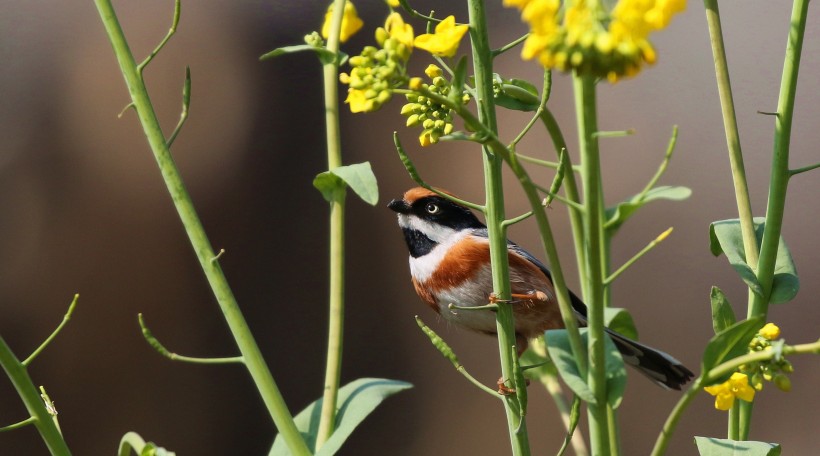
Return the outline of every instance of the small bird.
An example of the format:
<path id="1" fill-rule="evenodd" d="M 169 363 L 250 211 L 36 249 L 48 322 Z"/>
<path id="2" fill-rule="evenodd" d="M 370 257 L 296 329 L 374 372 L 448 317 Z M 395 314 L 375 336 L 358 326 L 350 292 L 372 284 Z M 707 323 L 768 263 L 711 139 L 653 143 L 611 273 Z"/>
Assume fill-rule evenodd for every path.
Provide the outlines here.
<path id="1" fill-rule="evenodd" d="M 394 199 L 387 206 L 397 214 L 410 255 L 409 259 L 412 282 L 419 297 L 448 321 L 485 334 L 496 334 L 496 322 L 494 313 L 489 311 L 454 311 L 448 306 L 473 307 L 487 304 L 494 298 L 487 227 L 468 209 L 421 186 L 407 191 L 401 199 Z M 546 330 L 564 328 L 549 270 L 536 258 L 518 245 L 507 240 L 517 349 L 520 355 L 527 348 L 527 341 L 540 335 Z M 678 390 L 693 377 L 693 373 L 670 355 L 632 340 L 611 330 L 606 330 L 625 361 L 660 386 Z M 587 306 L 574 294 L 570 292 L 572 307 L 580 325 L 586 325 Z"/>

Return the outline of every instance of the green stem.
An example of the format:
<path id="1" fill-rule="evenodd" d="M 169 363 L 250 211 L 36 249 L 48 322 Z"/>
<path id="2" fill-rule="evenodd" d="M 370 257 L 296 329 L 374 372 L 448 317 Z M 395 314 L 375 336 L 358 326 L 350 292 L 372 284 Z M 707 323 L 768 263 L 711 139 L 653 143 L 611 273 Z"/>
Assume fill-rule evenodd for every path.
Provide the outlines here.
<path id="1" fill-rule="evenodd" d="M 63 456 L 71 453 L 56 424 L 49 413 L 26 368 L 17 358 L 0 335 L 0 363 L 34 421 L 33 423 L 37 429 L 51 454 Z"/>
<path id="2" fill-rule="evenodd" d="M 750 199 L 733 100 L 727 60 L 724 46 L 720 16 L 717 0 L 704 0 L 707 21 L 715 66 L 716 77 L 723 118 L 738 211 L 746 258 L 747 262 L 753 270 L 757 269 L 759 255 L 753 220 L 753 216 Z"/>
<path id="3" fill-rule="evenodd" d="M 690 387 L 679 400 L 667 418 L 653 448 L 651 456 L 660 456 L 664 455 L 672 436 L 683 413 L 688 407 L 700 391 L 702 387 L 702 383 L 700 377 L 694 381 Z"/>
<path id="4" fill-rule="evenodd" d="M 747 316 L 752 317 L 767 314 L 768 307 L 784 213 L 787 188 L 790 175 L 789 166 L 789 151 L 791 130 L 800 59 L 808 12 L 808 0 L 794 0 L 778 104 L 778 113 L 776 117 L 774 147 L 764 234 L 762 240 L 757 274 L 764 296 L 755 295 Z"/>
<path id="5" fill-rule="evenodd" d="M 597 131 L 596 95 L 595 81 L 593 76 L 574 74 L 573 77 L 580 151 L 584 197 L 584 242 L 586 258 L 586 277 L 587 281 L 585 298 L 588 308 L 587 318 L 589 331 L 588 343 L 589 369 L 587 375 L 587 381 L 597 403 L 588 405 L 588 413 L 592 454 L 601 456 L 611 454 L 608 443 L 610 439 L 607 412 L 607 398 L 604 341 L 604 280 L 606 255 L 603 234 L 604 210 L 602 197 L 600 161 L 597 139 L 592 134 Z"/>
<path id="6" fill-rule="evenodd" d="M 489 237 L 494 293 L 502 301 L 510 299 L 510 283 L 506 231 L 503 225 L 505 219 L 504 198 L 502 183 L 502 172 L 503 156 L 496 154 L 484 144 L 483 151 L 486 203 L 486 219 Z M 491 50 L 489 44 L 485 10 L 483 0 L 468 0 L 468 6 L 473 64 L 475 75 L 476 102 L 479 122 L 484 125 L 493 135 L 497 135 L 497 130 L 492 81 L 493 67 Z M 502 302 L 499 306 L 496 315 L 499 348 L 503 380 L 510 383 L 516 378 L 513 346 L 516 344 L 513 313 L 510 305 Z M 517 398 L 513 395 L 508 395 L 503 398 L 506 414 L 513 456 L 530 455 L 530 450 L 525 418 L 521 412 Z"/>
<path id="7" fill-rule="evenodd" d="M 22 362 L 23 366 L 28 366 L 56 337 L 69 321 L 76 307 L 79 298 L 79 294 L 75 294 L 74 298 L 70 304 L 68 309 L 61 322 L 58 326 L 37 349 L 34 350 L 31 355 Z"/>
<path id="8" fill-rule="evenodd" d="M 322 405 L 316 443 L 316 451 L 324 444 L 334 431 L 339 387 L 340 383 L 343 346 L 344 302 L 344 260 L 345 256 L 344 231 L 346 188 L 336 191 L 330 203 L 329 276 L 329 314 L 327 356 Z M 339 122 L 338 67 L 339 59 L 335 58 L 323 64 L 323 78 L 328 170 L 342 166 L 341 137 Z M 333 13 L 326 49 L 334 54 L 338 54 L 340 42 L 339 38 L 346 0 L 334 0 Z"/>
<path id="9" fill-rule="evenodd" d="M 112 45 L 138 116 L 167 188 L 197 257 L 253 380 L 275 425 L 292 452 L 297 455 L 309 455 L 310 452 L 295 423 L 248 326 L 218 262 L 212 260 L 215 255 L 170 152 L 153 108 L 146 88 L 110 0 L 94 0 L 102 21 Z"/>

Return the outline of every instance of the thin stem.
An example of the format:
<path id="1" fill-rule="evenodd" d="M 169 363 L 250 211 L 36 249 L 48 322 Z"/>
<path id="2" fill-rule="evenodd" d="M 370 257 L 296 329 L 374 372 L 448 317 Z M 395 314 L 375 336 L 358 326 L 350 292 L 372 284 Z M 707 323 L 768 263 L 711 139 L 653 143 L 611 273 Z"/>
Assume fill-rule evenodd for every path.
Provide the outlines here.
<path id="1" fill-rule="evenodd" d="M 594 78 L 588 75 L 573 74 L 573 78 L 582 172 L 585 211 L 584 216 L 584 241 L 587 264 L 587 293 L 585 297 L 588 308 L 587 316 L 589 332 L 588 344 L 589 358 L 589 369 L 587 375 L 587 382 L 596 400 L 596 404 L 588 404 L 588 412 L 592 453 L 596 455 L 609 455 L 609 430 L 606 406 L 607 398 L 604 346 L 604 278 L 605 246 L 603 234 L 604 210 L 602 198 L 600 160 L 597 139 L 591 134 L 597 131 L 596 91 Z"/>
<path id="2" fill-rule="evenodd" d="M 146 88 L 110 0 L 94 0 L 117 59 L 148 142 L 192 246 L 245 362 L 247 368 L 261 396 L 274 423 L 292 452 L 297 455 L 309 455 L 310 452 L 295 423 L 248 326 L 219 264 L 211 261 L 215 254 L 168 148 Z"/>
<path id="3" fill-rule="evenodd" d="M 327 355 L 322 406 L 316 440 L 316 450 L 320 449 L 334 431 L 339 387 L 340 383 L 343 343 L 344 303 L 344 260 L 345 256 L 344 231 L 346 189 L 342 188 L 334 194 L 330 202 L 329 277 L 329 314 Z M 327 159 L 329 171 L 342 165 L 341 139 L 339 120 L 338 73 L 338 58 L 333 58 L 323 64 L 323 77 Z M 334 0 L 333 13 L 326 49 L 335 54 L 339 51 L 341 25 L 346 0 Z"/>
<path id="4" fill-rule="evenodd" d="M 36 418 L 30 416 L 29 418 L 13 424 L 1 427 L 0 428 L 0 432 L 10 431 L 22 428 L 26 426 L 31 425 L 36 423 Z"/>
<path id="5" fill-rule="evenodd" d="M 691 386 L 678 401 L 665 422 L 652 451 L 651 456 L 659 456 L 664 455 L 673 434 L 683 413 L 688 407 L 700 391 L 702 387 L 701 379 L 699 378 L 693 382 Z"/>
<path id="6" fill-rule="evenodd" d="M 79 294 L 75 294 L 74 298 L 70 304 L 68 309 L 61 322 L 58 326 L 40 346 L 31 353 L 22 363 L 23 366 L 28 366 L 54 339 L 69 321 L 76 307 L 79 298 Z"/>
<path id="7" fill-rule="evenodd" d="M 715 66 L 716 76 L 732 173 L 746 260 L 753 270 L 757 270 L 758 258 L 758 249 L 753 222 L 753 216 L 750 199 L 733 100 L 727 60 L 724 45 L 718 4 L 718 0 L 704 0 L 707 21 Z"/>
<path id="8" fill-rule="evenodd" d="M 188 118 L 189 112 L 191 93 L 191 80 L 190 67 L 186 67 L 186 74 L 183 87 L 182 102 L 182 107 L 178 123 L 174 130 L 167 140 L 168 147 L 170 148 L 174 142 Z"/>
<path id="9" fill-rule="evenodd" d="M 815 163 L 815 164 L 799 168 L 793 169 L 792 168 L 789 172 L 790 176 L 794 176 L 805 172 L 811 171 L 815 169 L 820 168 L 820 163 Z"/>
<path id="10" fill-rule="evenodd" d="M 234 357 L 210 358 L 192 357 L 180 355 L 172 352 L 162 345 L 156 337 L 152 333 L 145 323 L 143 313 L 138 314 L 138 321 L 144 338 L 152 348 L 153 348 L 161 355 L 173 361 L 178 361 L 199 364 L 217 364 L 240 363 L 244 363 L 244 359 L 240 356 Z"/>
<path id="11" fill-rule="evenodd" d="M 52 455 L 67 456 L 71 453 L 56 424 L 49 413 L 26 368 L 16 357 L 4 340 L 0 335 L 0 363 L 24 404 L 44 442 Z"/>
<path id="12" fill-rule="evenodd" d="M 510 299 L 510 282 L 506 232 L 503 224 L 505 217 L 502 172 L 503 157 L 496 154 L 485 145 L 483 149 L 483 155 L 486 202 L 486 220 L 488 229 L 494 293 L 501 301 Z M 473 64 L 475 75 L 476 102 L 479 122 L 484 125 L 496 137 L 497 129 L 492 85 L 493 67 L 483 0 L 468 0 L 468 6 Z M 511 382 L 516 378 L 513 346 L 516 340 L 512 309 L 510 304 L 500 303 L 496 315 L 499 350 L 501 359 L 502 379 L 506 382 Z M 530 450 L 525 417 L 521 414 L 521 408 L 516 397 L 511 395 L 503 397 L 513 456 L 530 455 Z"/>
<path id="13" fill-rule="evenodd" d="M 528 38 L 529 34 L 526 34 L 513 41 L 499 48 L 492 51 L 492 56 L 495 57 L 504 53 L 513 48 L 517 46 L 523 42 Z"/>
<path id="14" fill-rule="evenodd" d="M 643 201 L 648 192 L 652 190 L 665 172 L 671 160 L 676 144 L 678 136 L 678 127 L 675 125 L 663 159 L 657 171 L 656 172 L 644 188 L 634 200 L 638 202 Z"/>
<path id="15" fill-rule="evenodd" d="M 640 258 L 660 243 L 674 230 L 671 227 L 657 237 L 614 272 L 609 275 L 604 281 L 604 284 L 608 286 L 621 274 Z"/>

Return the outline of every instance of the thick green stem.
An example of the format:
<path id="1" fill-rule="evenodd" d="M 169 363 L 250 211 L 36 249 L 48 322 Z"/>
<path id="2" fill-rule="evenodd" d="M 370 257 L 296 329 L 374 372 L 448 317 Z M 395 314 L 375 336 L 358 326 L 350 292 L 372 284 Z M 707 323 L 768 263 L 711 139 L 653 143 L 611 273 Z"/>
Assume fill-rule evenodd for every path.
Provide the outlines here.
<path id="1" fill-rule="evenodd" d="M 704 0 L 707 21 L 715 66 L 716 77 L 723 118 L 738 211 L 747 262 L 753 270 L 757 268 L 758 260 L 758 247 L 753 222 L 753 216 L 750 199 L 734 106 L 728 67 L 723 38 L 720 17 L 717 0 Z"/>
<path id="2" fill-rule="evenodd" d="M 775 128 L 774 148 L 765 226 L 761 247 L 757 276 L 763 291 L 763 296 L 756 295 L 749 310 L 748 317 L 767 315 L 769 301 L 784 213 L 787 188 L 790 175 L 789 166 L 789 147 L 799 66 L 808 12 L 809 0 L 794 0 L 779 97 Z"/>
<path id="3" fill-rule="evenodd" d="M 240 310 L 218 261 L 212 261 L 215 255 L 173 159 L 153 108 L 146 88 L 110 0 L 94 0 L 120 66 L 134 106 L 165 183 L 201 266 L 235 340 L 249 372 L 263 400 L 274 423 L 292 452 L 297 455 L 309 455 L 310 451 L 297 428 L 282 396 Z"/>
<path id="4" fill-rule="evenodd" d="M 344 304 L 344 260 L 345 256 L 344 235 L 345 203 L 346 190 L 344 188 L 334 193 L 330 204 L 329 277 L 329 314 L 327 356 L 322 405 L 316 443 L 316 451 L 324 444 L 334 431 L 339 387 L 340 383 L 343 346 Z M 327 160 L 329 171 L 342 165 L 341 140 L 339 121 L 338 70 L 338 58 L 323 64 L 324 105 L 325 109 Z M 334 0 L 333 15 L 326 48 L 334 54 L 339 52 L 339 38 L 344 10 L 345 0 Z"/>
<path id="5" fill-rule="evenodd" d="M 41 397 L 28 373 L 27 368 L 20 362 L 2 337 L 0 337 L 0 363 L 24 404 L 30 415 L 34 420 L 34 424 L 52 455 L 67 456 L 71 453 L 56 424 L 47 410 Z"/>
<path id="6" fill-rule="evenodd" d="M 574 74 L 573 77 L 580 151 L 584 198 L 584 241 L 587 267 L 585 297 L 588 308 L 587 318 L 589 331 L 588 344 L 589 368 L 587 374 L 587 381 L 597 403 L 588 405 L 588 413 L 592 454 L 601 456 L 611 454 L 609 446 L 610 436 L 607 413 L 607 397 L 604 340 L 604 291 L 605 265 L 606 259 L 603 229 L 604 217 L 604 207 L 602 195 L 600 160 L 597 138 L 593 135 L 597 130 L 596 93 L 594 76 Z"/>
<path id="7" fill-rule="evenodd" d="M 506 230 L 503 224 L 505 217 L 502 172 L 503 157 L 495 153 L 485 145 L 483 150 L 486 202 L 486 220 L 489 236 L 494 291 L 499 300 L 508 300 L 510 296 L 509 270 L 506 235 Z M 473 63 L 475 78 L 476 101 L 479 121 L 495 135 L 497 130 L 492 82 L 493 65 L 483 0 L 469 0 L 468 5 Z M 501 303 L 496 313 L 498 339 L 503 381 L 512 381 L 515 377 L 515 352 L 512 348 L 516 342 L 512 309 L 509 304 Z M 504 401 L 513 456 L 529 455 L 530 451 L 525 418 L 522 414 L 517 399 L 514 395 L 507 395 Z"/>

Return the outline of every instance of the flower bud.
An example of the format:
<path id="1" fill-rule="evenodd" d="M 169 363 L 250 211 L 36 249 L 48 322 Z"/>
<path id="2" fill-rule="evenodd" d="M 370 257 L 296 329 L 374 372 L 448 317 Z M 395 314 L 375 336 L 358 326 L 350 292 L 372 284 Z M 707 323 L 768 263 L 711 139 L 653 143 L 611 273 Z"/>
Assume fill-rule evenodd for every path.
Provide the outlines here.
<path id="1" fill-rule="evenodd" d="M 792 386 L 789 377 L 784 374 L 777 374 L 774 378 L 773 382 L 781 391 L 788 392 L 790 391 Z"/>

